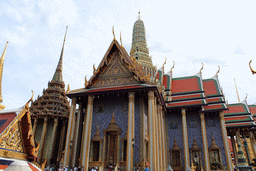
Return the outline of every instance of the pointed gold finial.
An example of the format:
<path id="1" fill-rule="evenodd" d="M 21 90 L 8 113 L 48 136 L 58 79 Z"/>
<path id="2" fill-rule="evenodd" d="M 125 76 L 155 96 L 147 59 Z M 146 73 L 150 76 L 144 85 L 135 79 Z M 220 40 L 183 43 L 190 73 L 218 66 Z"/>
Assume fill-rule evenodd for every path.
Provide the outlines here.
<path id="1" fill-rule="evenodd" d="M 252 69 L 251 64 L 252 60 L 250 60 L 249 65 L 250 69 L 253 75 L 254 73 L 255 75 L 256 71 Z"/>
<path id="2" fill-rule="evenodd" d="M 141 17 L 140 12 L 138 12 L 138 19 L 142 18 Z"/>
<path id="3" fill-rule="evenodd" d="M 66 92 L 67 93 L 71 92 L 70 91 L 70 84 L 68 84 Z"/>
<path id="4" fill-rule="evenodd" d="M 220 66 L 218 64 L 218 70 L 216 74 L 218 77 L 218 73 L 220 72 Z"/>
<path id="5" fill-rule="evenodd" d="M 116 40 L 115 37 L 114 29 L 114 25 L 113 24 L 112 31 L 114 38 L 114 40 Z"/>
<path id="6" fill-rule="evenodd" d="M 239 94 L 238 91 L 235 78 L 234 77 L 234 81 L 236 89 L 237 94 L 238 102 L 240 102 Z"/>
<path id="7" fill-rule="evenodd" d="M 173 60 L 173 65 L 170 71 L 171 71 L 172 74 L 172 70 L 173 70 L 175 66 L 175 62 Z"/>
<path id="8" fill-rule="evenodd" d="M 29 102 L 34 100 L 33 99 L 34 93 L 32 89 L 31 92 L 32 90 L 32 95 L 29 101 L 26 103 L 25 108 L 28 109 L 29 109 Z"/>
<path id="9" fill-rule="evenodd" d="M 121 47 L 123 47 L 121 34 L 123 32 L 120 32 L 120 37 Z"/>
<path id="10" fill-rule="evenodd" d="M 204 65 L 201 61 L 202 65 L 202 66 L 200 70 L 200 74 L 202 74 L 202 70 L 203 70 Z"/>
<path id="11" fill-rule="evenodd" d="M 0 102 L 1 104 L 3 100 L 2 97 L 2 80 L 3 68 L 5 57 L 8 44 L 8 40 L 6 44 L 6 45 L 1 57 L 0 62 Z M 6 107 L 4 105 L 0 104 L 0 110 L 2 110 Z"/>

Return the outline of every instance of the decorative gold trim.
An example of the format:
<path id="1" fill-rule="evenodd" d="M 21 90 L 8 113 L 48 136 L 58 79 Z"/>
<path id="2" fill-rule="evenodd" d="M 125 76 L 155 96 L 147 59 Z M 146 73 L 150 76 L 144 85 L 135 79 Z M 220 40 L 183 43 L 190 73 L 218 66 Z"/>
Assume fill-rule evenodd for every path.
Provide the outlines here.
<path id="1" fill-rule="evenodd" d="M 255 75 L 256 71 L 252 69 L 251 64 L 252 60 L 250 60 L 249 65 L 250 69 L 253 75 L 254 73 Z"/>

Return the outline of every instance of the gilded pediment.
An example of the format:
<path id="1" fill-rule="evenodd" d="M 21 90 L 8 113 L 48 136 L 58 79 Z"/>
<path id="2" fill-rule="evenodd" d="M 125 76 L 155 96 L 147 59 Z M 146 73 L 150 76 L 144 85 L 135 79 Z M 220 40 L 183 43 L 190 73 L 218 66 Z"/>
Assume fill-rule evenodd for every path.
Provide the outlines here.
<path id="1" fill-rule="evenodd" d="M 138 84 L 138 81 L 134 78 L 134 74 L 129 70 L 127 64 L 122 61 L 121 55 L 119 51 L 117 50 L 116 50 L 113 55 L 107 66 L 103 72 L 99 75 L 98 79 L 94 85 L 93 84 L 92 88 L 110 86 L 126 85 L 130 84 Z"/>
<path id="2" fill-rule="evenodd" d="M 24 150 L 23 146 L 21 130 L 20 131 L 19 123 L 16 123 L 11 129 L 7 136 L 3 138 L 0 144 L 0 147 L 4 149 L 16 151 L 20 152 L 24 152 Z"/>

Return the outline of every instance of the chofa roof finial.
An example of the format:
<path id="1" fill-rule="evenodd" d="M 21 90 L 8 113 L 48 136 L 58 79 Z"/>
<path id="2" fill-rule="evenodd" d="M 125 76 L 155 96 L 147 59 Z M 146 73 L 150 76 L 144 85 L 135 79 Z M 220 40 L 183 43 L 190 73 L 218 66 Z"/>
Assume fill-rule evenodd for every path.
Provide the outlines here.
<path id="1" fill-rule="evenodd" d="M 250 60 L 249 65 L 250 69 L 253 75 L 254 73 L 255 75 L 256 71 L 252 69 L 251 64 L 252 60 Z"/>
<path id="2" fill-rule="evenodd" d="M 201 61 L 202 65 L 202 66 L 200 70 L 200 74 L 202 74 L 202 70 L 203 70 L 204 65 Z"/>
<path id="3" fill-rule="evenodd" d="M 113 24 L 112 30 L 114 38 L 115 41 L 115 35 L 114 30 L 114 26 Z"/>

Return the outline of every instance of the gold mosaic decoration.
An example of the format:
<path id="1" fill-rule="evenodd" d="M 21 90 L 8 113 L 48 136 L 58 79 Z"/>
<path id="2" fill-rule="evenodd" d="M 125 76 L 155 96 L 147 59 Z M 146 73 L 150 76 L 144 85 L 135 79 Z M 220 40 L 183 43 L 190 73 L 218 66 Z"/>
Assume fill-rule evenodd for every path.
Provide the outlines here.
<path id="1" fill-rule="evenodd" d="M 12 127 L 9 133 L 6 137 L 2 139 L 1 146 L 1 148 L 3 148 L 15 151 L 24 152 L 22 144 L 22 140 L 21 136 L 22 136 L 20 132 L 19 125 L 17 124 L 15 124 L 13 128 Z"/>

